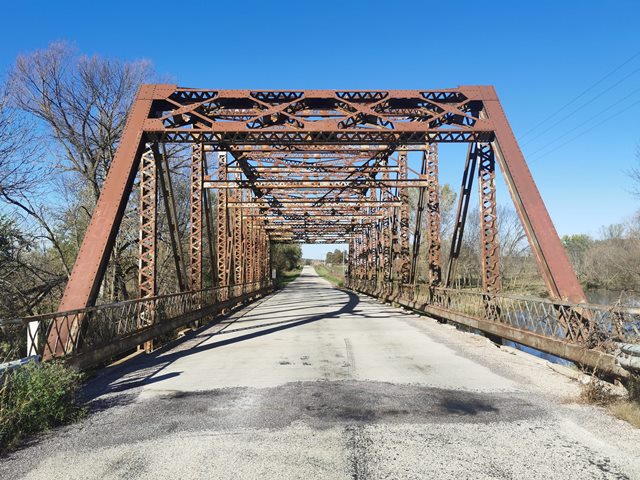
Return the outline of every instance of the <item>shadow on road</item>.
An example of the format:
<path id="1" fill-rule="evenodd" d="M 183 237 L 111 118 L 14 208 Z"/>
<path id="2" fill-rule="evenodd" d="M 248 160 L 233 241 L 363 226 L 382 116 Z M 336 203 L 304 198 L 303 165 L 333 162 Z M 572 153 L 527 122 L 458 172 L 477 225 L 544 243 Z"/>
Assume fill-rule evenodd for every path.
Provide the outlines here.
<path id="1" fill-rule="evenodd" d="M 347 297 L 347 301 L 335 310 L 307 316 L 296 315 L 295 319 L 266 323 L 258 323 L 253 326 L 230 329 L 238 320 L 223 317 L 214 324 L 210 324 L 150 354 L 139 357 L 116 367 L 111 367 L 87 383 L 82 395 L 82 400 L 90 404 L 100 397 L 109 394 L 116 394 L 161 381 L 180 374 L 157 375 L 166 367 L 179 359 L 213 349 L 230 345 L 305 325 L 322 320 L 335 318 L 345 314 L 354 314 L 356 306 L 360 303 L 359 295 L 342 289 L 340 293 Z M 244 330 L 258 330 L 253 332 L 211 343 L 204 343 L 212 338 L 223 333 L 232 333 Z M 296 280 L 295 290 L 309 287 L 304 284 L 314 284 L 303 280 Z M 206 333 L 212 326 L 224 324 L 223 329 L 212 333 Z M 183 348 L 187 342 L 195 340 L 199 343 L 187 348 Z M 269 316 L 273 316 L 278 311 L 269 310 Z M 319 295 L 313 295 L 313 299 L 318 299 Z M 314 290 L 318 291 L 317 283 Z"/>

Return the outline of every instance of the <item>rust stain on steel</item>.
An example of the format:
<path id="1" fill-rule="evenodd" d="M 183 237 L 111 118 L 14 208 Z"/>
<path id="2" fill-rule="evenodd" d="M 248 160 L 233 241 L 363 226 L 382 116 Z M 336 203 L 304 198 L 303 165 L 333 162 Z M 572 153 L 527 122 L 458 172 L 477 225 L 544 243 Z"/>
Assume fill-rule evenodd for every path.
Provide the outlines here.
<path id="1" fill-rule="evenodd" d="M 189 284 L 191 290 L 200 290 L 202 287 L 202 263 L 203 219 L 203 160 L 204 152 L 202 144 L 196 144 L 192 146 L 191 155 L 190 188 L 190 241 Z"/>
<path id="2" fill-rule="evenodd" d="M 488 295 L 500 290 L 499 246 L 495 192 L 496 156 L 551 297 L 577 302 L 584 302 L 584 295 L 514 137 L 493 87 L 473 86 L 434 90 L 220 90 L 183 88 L 173 85 L 144 85 L 138 93 L 60 305 L 60 310 L 78 309 L 94 304 L 141 158 L 143 195 L 140 246 L 140 296 L 155 295 L 155 209 L 150 206 L 152 179 L 154 200 L 156 173 L 154 157 L 142 155 L 147 147 L 158 158 L 159 147 L 169 143 L 192 143 L 189 246 L 189 287 L 193 292 L 203 288 L 203 229 L 207 224 L 211 276 L 223 290 L 219 299 L 228 299 L 233 287 L 270 278 L 270 243 L 277 241 L 344 243 L 350 244 L 348 272 L 351 279 L 383 282 L 388 292 L 393 282 L 407 285 L 417 281 L 423 210 L 427 218 L 428 282 L 434 289 L 442 280 L 437 144 L 441 142 L 469 143 L 445 285 L 452 284 L 477 167 L 480 194 L 483 291 Z M 76 314 L 72 324 L 67 321 L 55 322 L 49 333 L 52 357 L 79 343 L 84 317 Z M 413 235 L 413 256 L 410 241 L 409 188 L 420 188 L 418 222 Z M 217 190 L 215 235 L 210 226 L 207 188 Z M 409 154 L 413 151 L 423 152 L 422 170 L 410 179 Z M 161 165 L 160 189 L 164 198 L 171 194 L 168 165 Z M 171 238 L 177 268 L 183 266 L 177 229 Z M 218 157 L 210 176 L 205 171 L 206 152 Z M 487 302 L 486 316 L 499 316 L 500 312 Z"/>
<path id="3" fill-rule="evenodd" d="M 83 240 L 59 307 L 59 311 L 71 310 L 92 305 L 95 301 L 122 218 L 139 163 L 144 141 L 144 123 L 149 116 L 154 99 L 167 96 L 172 88 L 160 85 L 143 85 L 139 91 L 124 128 L 122 139 L 111 165 Z M 62 322 L 49 332 L 49 341 L 53 335 L 58 338 L 57 345 L 66 343 L 73 333 L 68 325 Z M 58 347 L 51 355 L 58 355 L 64 351 Z"/>
<path id="4" fill-rule="evenodd" d="M 584 292 L 578 280 L 528 167 L 493 87 L 477 87 L 481 95 L 484 108 L 495 132 L 495 144 L 501 169 L 535 255 L 540 269 L 550 294 L 554 297 L 576 303 L 587 302 Z"/>

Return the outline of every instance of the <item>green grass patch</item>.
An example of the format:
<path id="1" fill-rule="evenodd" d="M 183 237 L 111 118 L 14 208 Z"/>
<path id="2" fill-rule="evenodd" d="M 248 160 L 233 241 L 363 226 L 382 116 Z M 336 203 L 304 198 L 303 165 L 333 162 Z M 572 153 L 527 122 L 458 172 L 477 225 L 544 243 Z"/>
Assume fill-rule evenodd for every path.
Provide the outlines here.
<path id="1" fill-rule="evenodd" d="M 294 270 L 282 272 L 279 273 L 276 279 L 276 285 L 278 289 L 285 288 L 283 287 L 294 280 L 301 274 L 302 269 L 301 267 Z"/>
<path id="2" fill-rule="evenodd" d="M 60 362 L 48 362 L 40 364 L 31 362 L 24 366 L 5 373 L 0 379 L 0 452 L 14 448 L 31 435 L 43 431 L 79 418 L 84 413 L 75 399 L 81 384 L 81 374 L 75 370 Z"/>
<path id="3" fill-rule="evenodd" d="M 323 278 L 327 280 L 337 286 L 340 287 L 344 286 L 345 277 L 342 265 L 330 266 L 319 264 L 314 267 L 316 272 Z"/>

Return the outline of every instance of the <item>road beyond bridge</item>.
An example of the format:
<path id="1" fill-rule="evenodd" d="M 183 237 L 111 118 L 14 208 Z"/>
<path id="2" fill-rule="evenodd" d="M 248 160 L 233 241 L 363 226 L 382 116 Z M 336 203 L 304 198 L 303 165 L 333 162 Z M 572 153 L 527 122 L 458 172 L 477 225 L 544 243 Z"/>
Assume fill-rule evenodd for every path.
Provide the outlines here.
<path id="1" fill-rule="evenodd" d="M 91 478 L 341 479 L 620 478 L 640 478 L 639 431 L 593 407 L 565 401 L 577 394 L 577 382 L 570 378 L 570 370 L 503 347 L 499 348 L 482 337 L 464 333 L 430 319 L 379 303 L 372 298 L 334 288 L 307 266 L 300 277 L 285 288 L 169 346 L 103 371 L 86 389 L 93 409 L 88 418 L 5 458 L 0 466 L 0 479 Z"/>

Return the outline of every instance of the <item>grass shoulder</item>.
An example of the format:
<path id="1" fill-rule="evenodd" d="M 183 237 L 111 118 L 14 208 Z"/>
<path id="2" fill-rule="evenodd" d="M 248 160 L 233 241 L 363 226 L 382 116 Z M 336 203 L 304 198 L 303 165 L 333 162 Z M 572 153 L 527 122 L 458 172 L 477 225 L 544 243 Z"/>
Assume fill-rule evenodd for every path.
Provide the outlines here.
<path id="1" fill-rule="evenodd" d="M 301 273 L 302 267 L 295 268 L 296 269 L 279 273 L 276 279 L 276 287 L 279 289 L 283 288 L 289 283 L 296 279 Z"/>
<path id="2" fill-rule="evenodd" d="M 315 270 L 318 275 L 339 287 L 344 286 L 344 271 L 342 265 L 333 265 L 319 264 L 314 266 Z"/>
<path id="3" fill-rule="evenodd" d="M 640 378 L 634 376 L 627 379 L 626 388 L 623 389 L 617 388 L 607 382 L 601 380 L 594 375 L 591 376 L 585 375 L 582 381 L 581 390 L 578 401 L 582 403 L 600 406 L 605 408 L 614 416 L 629 423 L 637 428 L 640 428 Z"/>

